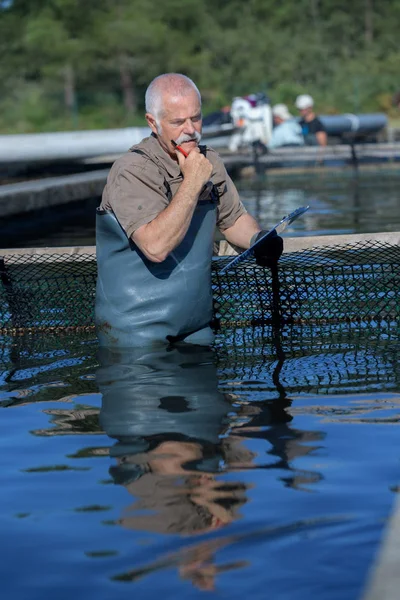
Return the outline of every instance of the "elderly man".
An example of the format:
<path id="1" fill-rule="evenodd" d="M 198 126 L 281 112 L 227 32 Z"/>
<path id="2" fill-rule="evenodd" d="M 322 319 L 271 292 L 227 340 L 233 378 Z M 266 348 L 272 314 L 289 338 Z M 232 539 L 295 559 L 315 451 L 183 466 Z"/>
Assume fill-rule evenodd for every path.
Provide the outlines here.
<path id="1" fill-rule="evenodd" d="M 288 146 L 304 146 L 304 138 L 301 127 L 298 121 L 292 117 L 285 104 L 276 104 L 272 109 L 272 111 L 274 126 L 268 148 L 271 149 Z"/>
<path id="2" fill-rule="evenodd" d="M 185 75 L 170 73 L 161 75 L 152 81 L 146 92 L 146 118 L 152 133 L 115 162 L 110 172 L 97 215 L 96 234 L 98 273 L 96 300 L 96 323 L 100 344 L 113 347 L 129 347 L 178 341 L 207 345 L 213 341 L 213 335 L 209 325 L 212 317 L 211 262 L 216 225 L 230 243 L 245 249 L 262 234 L 260 226 L 246 211 L 239 199 L 238 193 L 217 153 L 208 147 L 199 146 L 202 128 L 201 97 L 196 85 Z M 283 246 L 282 239 L 277 236 L 258 252 L 259 259 L 278 260 Z"/>
<path id="3" fill-rule="evenodd" d="M 295 104 L 296 107 L 299 111 L 301 117 L 300 122 L 305 140 L 307 145 L 312 145 L 327 146 L 327 135 L 324 127 L 320 119 L 319 119 L 314 111 L 314 100 L 310 95 L 306 94 L 297 96 Z"/>

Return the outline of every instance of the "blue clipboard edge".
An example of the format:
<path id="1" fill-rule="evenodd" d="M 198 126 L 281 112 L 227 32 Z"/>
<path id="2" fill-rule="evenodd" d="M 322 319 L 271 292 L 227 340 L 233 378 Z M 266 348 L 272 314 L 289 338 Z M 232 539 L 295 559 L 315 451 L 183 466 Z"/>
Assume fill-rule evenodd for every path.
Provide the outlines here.
<path id="1" fill-rule="evenodd" d="M 273 227 L 258 240 L 248 249 L 242 253 L 237 256 L 219 271 L 220 274 L 224 274 L 228 270 L 253 255 L 254 249 L 264 240 L 268 237 L 275 232 L 279 234 L 285 230 L 292 222 L 309 210 L 310 206 L 308 204 L 307 206 L 298 208 L 288 215 L 284 216 L 278 224 Z"/>

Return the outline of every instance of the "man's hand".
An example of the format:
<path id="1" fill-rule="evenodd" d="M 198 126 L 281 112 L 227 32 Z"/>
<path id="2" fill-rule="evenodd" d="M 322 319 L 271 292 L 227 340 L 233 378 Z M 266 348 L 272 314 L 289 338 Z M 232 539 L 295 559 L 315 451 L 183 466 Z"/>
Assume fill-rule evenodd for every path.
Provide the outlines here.
<path id="1" fill-rule="evenodd" d="M 278 236 L 274 229 L 274 233 L 263 240 L 254 250 L 254 256 L 258 265 L 271 267 L 276 265 L 283 251 L 283 241 L 282 237 Z M 255 242 L 268 232 L 263 230 L 253 237 L 252 244 Z"/>
<path id="2" fill-rule="evenodd" d="M 202 154 L 200 152 L 199 148 L 196 147 L 189 152 L 187 159 L 178 151 L 176 152 L 179 165 L 185 181 L 190 183 L 199 193 L 203 187 L 209 180 L 212 173 L 213 167 L 210 161 Z"/>

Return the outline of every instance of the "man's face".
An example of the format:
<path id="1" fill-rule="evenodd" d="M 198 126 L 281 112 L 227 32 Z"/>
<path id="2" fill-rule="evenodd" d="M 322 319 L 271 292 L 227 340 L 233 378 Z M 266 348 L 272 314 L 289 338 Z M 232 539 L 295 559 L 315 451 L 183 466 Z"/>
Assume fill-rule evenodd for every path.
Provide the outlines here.
<path id="1" fill-rule="evenodd" d="M 172 139 L 188 153 L 197 146 L 201 138 L 202 124 L 202 120 L 201 107 L 197 93 L 193 90 L 184 96 L 176 96 L 165 93 L 162 99 L 162 108 L 158 120 L 151 114 L 146 114 L 146 118 L 151 129 L 157 136 L 160 144 L 164 150 L 174 157 L 176 156 L 176 151 L 171 142 Z"/>
<path id="2" fill-rule="evenodd" d="M 305 118 L 314 111 L 312 107 L 305 107 L 307 108 L 299 109 L 298 108 L 301 117 L 304 118 Z"/>

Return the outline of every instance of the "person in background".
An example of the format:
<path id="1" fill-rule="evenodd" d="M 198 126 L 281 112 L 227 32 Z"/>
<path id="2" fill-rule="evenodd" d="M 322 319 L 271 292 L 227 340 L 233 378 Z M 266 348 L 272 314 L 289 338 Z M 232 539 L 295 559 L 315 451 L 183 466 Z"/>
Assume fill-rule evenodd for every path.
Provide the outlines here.
<path id="1" fill-rule="evenodd" d="M 306 145 L 312 145 L 327 146 L 327 135 L 321 120 L 316 115 L 314 111 L 314 102 L 312 97 L 306 93 L 301 95 L 297 96 L 295 104 L 296 107 L 299 111 L 301 117 L 299 122 L 302 128 L 302 129 Z"/>
<path id="2" fill-rule="evenodd" d="M 237 130 L 230 138 L 229 146 L 230 152 L 237 152 L 241 147 L 253 146 L 257 146 L 259 151 L 264 154 L 269 143 L 272 131 L 272 123 L 271 108 L 268 102 L 268 99 L 263 97 L 262 94 L 252 94 L 245 97 L 237 97 L 233 99 L 231 107 L 231 115 L 232 121 Z"/>
<path id="3" fill-rule="evenodd" d="M 216 226 L 230 244 L 246 249 L 263 235 L 260 225 L 245 209 L 219 155 L 208 146 L 199 146 L 202 128 L 201 96 L 194 82 L 182 74 L 168 73 L 159 76 L 150 83 L 145 96 L 146 118 L 152 134 L 115 161 L 110 171 L 96 218 L 97 284 L 96 291 L 95 318 L 99 345 L 113 347 L 140 347 L 146 344 L 165 344 L 183 341 L 194 344 L 210 345 L 214 337 L 210 325 L 213 314 L 211 268 Z M 278 260 L 283 250 L 283 239 L 276 234 L 257 246 L 255 258 L 265 265 Z"/>
<path id="4" fill-rule="evenodd" d="M 272 113 L 274 126 L 268 148 L 271 149 L 288 146 L 303 146 L 305 142 L 301 126 L 297 120 L 290 114 L 286 105 L 284 104 L 276 104 L 272 109 Z"/>

